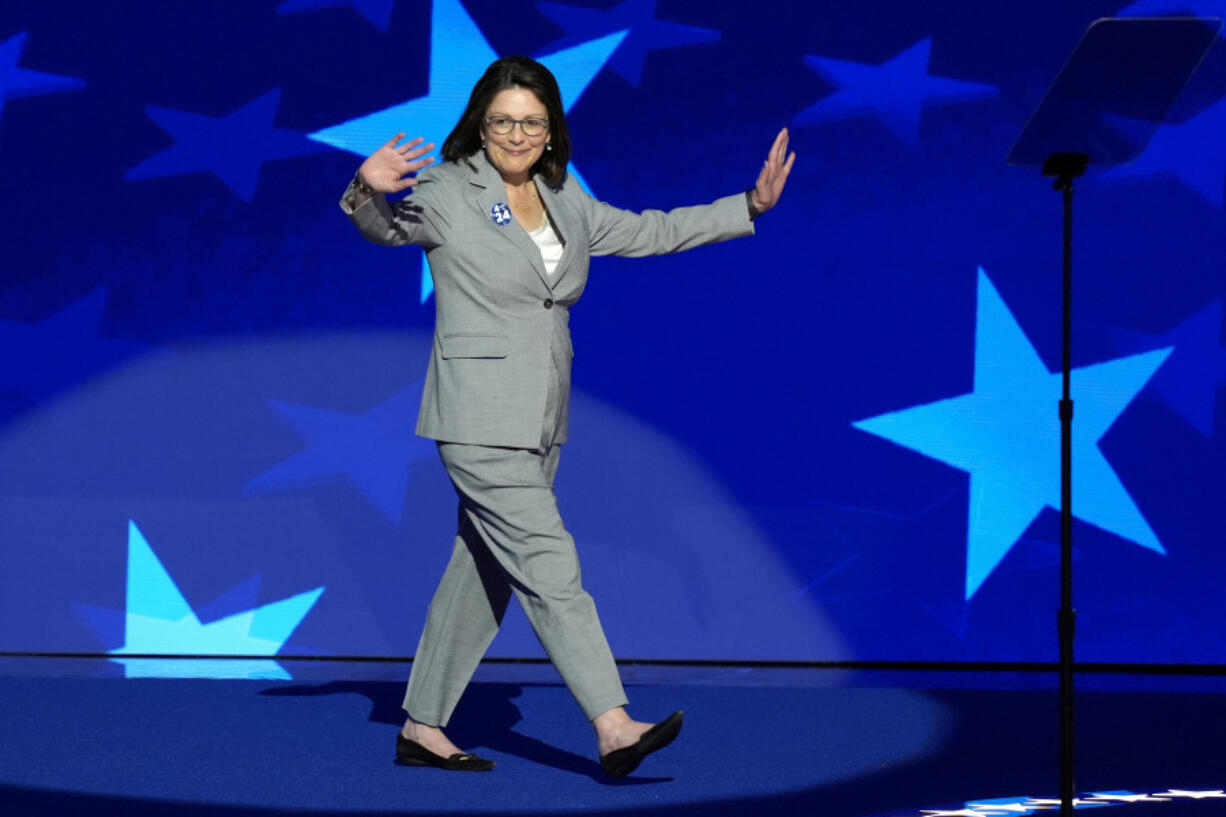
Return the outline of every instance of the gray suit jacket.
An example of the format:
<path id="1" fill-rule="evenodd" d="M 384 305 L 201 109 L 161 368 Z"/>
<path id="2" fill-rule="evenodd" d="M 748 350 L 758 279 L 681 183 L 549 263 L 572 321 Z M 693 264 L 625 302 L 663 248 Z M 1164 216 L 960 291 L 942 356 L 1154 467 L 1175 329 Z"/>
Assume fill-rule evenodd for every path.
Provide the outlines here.
<path id="1" fill-rule="evenodd" d="M 438 164 L 423 171 L 411 195 L 394 205 L 379 194 L 353 209 L 350 186 L 340 203 L 366 239 L 388 245 L 415 244 L 425 248 L 434 280 L 436 313 L 433 347 L 416 429 L 420 436 L 451 442 L 535 449 L 540 446 L 550 380 L 556 364 L 562 404 L 555 442 L 565 442 L 572 352 L 568 327 L 569 310 L 585 289 L 591 255 L 643 256 L 673 252 L 753 233 L 743 193 L 726 197 L 706 205 L 637 214 L 593 200 L 571 177 L 551 189 L 539 175 L 535 181 L 565 249 L 554 276 L 547 275 L 538 248 L 506 208 L 505 184 L 481 152 L 466 161 Z"/>

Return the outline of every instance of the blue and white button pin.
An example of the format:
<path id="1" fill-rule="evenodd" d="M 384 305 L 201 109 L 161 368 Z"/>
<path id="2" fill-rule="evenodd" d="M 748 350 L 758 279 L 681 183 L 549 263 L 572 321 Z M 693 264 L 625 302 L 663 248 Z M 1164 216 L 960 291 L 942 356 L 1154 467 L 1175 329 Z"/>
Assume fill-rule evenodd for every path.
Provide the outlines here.
<path id="1" fill-rule="evenodd" d="M 512 215 L 508 205 L 502 202 L 497 202 L 490 208 L 490 218 L 492 222 L 499 226 L 504 226 L 512 221 Z"/>

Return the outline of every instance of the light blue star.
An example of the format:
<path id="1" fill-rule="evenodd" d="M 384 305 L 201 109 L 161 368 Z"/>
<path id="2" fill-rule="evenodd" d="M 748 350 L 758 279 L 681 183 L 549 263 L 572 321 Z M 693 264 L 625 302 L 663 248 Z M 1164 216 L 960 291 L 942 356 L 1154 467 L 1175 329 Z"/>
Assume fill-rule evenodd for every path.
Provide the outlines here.
<path id="1" fill-rule="evenodd" d="M 110 655 L 216 655 L 266 657 L 278 652 L 324 591 L 322 587 L 203 624 L 181 593 L 135 523 L 130 520 L 129 529 L 125 639 L 123 646 L 110 651 Z M 116 660 L 124 663 L 128 677 L 154 671 L 159 662 L 146 658 Z M 275 677 L 289 677 L 270 659 L 256 666 L 246 661 L 241 668 L 245 677 L 261 670 L 280 673 Z"/>
<path id="2" fill-rule="evenodd" d="M 277 13 L 283 15 L 306 11 L 348 6 L 356 10 L 371 23 L 385 33 L 388 29 L 395 0 L 285 0 L 277 9 Z"/>
<path id="3" fill-rule="evenodd" d="M 0 43 L 0 115 L 2 115 L 6 99 L 14 99 L 81 89 L 86 86 L 83 80 L 25 69 L 17 67 L 27 38 L 27 32 L 21 32 Z"/>
<path id="4" fill-rule="evenodd" d="M 427 95 L 311 133 L 309 138 L 366 157 L 399 131 L 441 145 L 463 112 L 472 87 L 486 66 L 498 58 L 481 31 L 458 0 L 435 0 L 432 13 L 429 76 L 429 89 Z M 626 36 L 623 31 L 539 59 L 557 77 L 566 111 L 570 109 Z M 433 291 L 432 280 L 422 254 L 420 302 L 425 302 Z"/>
<path id="5" fill-rule="evenodd" d="M 270 659 L 200 658 L 177 658 L 155 657 L 151 658 L 114 658 L 110 660 L 123 666 L 125 678 L 174 678 L 226 680 L 291 680 L 292 676 L 280 663 Z"/>
<path id="6" fill-rule="evenodd" d="M 1106 170 L 1101 178 L 1150 177 L 1163 173 L 1173 174 L 1208 202 L 1219 208 L 1223 206 L 1223 186 L 1226 175 L 1226 142 L 1222 136 L 1226 131 L 1226 96 L 1199 113 L 1180 124 L 1165 124 L 1159 127 L 1146 148 L 1135 161 Z"/>
<path id="7" fill-rule="evenodd" d="M 1121 352 L 1132 353 L 1163 347 L 1173 348 L 1171 355 L 1147 385 L 1147 389 L 1155 392 L 1170 409 L 1204 436 L 1212 437 L 1216 410 L 1216 395 L 1222 371 L 1226 364 L 1226 350 L 1219 345 L 1223 320 L 1223 302 L 1219 298 L 1166 333 L 1155 335 L 1136 332 L 1117 331 L 1117 345 Z"/>
<path id="8" fill-rule="evenodd" d="M 1040 806 L 1033 805 L 1030 797 L 1006 797 L 969 801 L 965 801 L 966 813 L 987 817 L 994 815 L 1013 817 L 1024 817 L 1038 813 L 1044 809 Z"/>
<path id="9" fill-rule="evenodd" d="M 125 178 L 130 181 L 179 175 L 203 171 L 211 172 L 246 202 L 253 200 L 263 162 L 322 153 L 325 149 L 299 133 L 274 127 L 273 123 L 280 100 L 280 89 L 274 89 L 225 116 L 217 117 L 149 106 L 147 113 L 162 129 L 175 138 L 176 143 L 127 171 Z"/>
<path id="10" fill-rule="evenodd" d="M 969 101 L 999 96 L 996 86 L 929 76 L 928 71 L 931 39 L 924 39 L 878 66 L 809 55 L 804 58 L 805 64 L 836 87 L 836 91 L 795 116 L 797 125 L 872 115 L 883 123 L 896 137 L 913 145 L 918 143 L 921 114 L 927 104 Z"/>
<path id="11" fill-rule="evenodd" d="M 107 288 L 99 288 L 38 323 L 29 324 L 0 320 L 0 348 L 8 350 L 25 350 L 23 354 L 0 354 L 0 389 L 16 389 L 37 402 L 66 386 L 76 384 L 144 351 L 145 347 L 125 341 L 109 339 L 98 336 L 108 297 Z"/>
<path id="12" fill-rule="evenodd" d="M 245 495 L 263 494 L 346 479 L 389 520 L 400 522 L 411 470 L 419 463 L 434 460 L 435 443 L 415 436 L 411 420 L 416 414 L 423 383 L 419 380 L 361 414 L 354 414 L 270 400 L 307 444 L 304 449 L 248 482 L 242 490 Z"/>
<path id="13" fill-rule="evenodd" d="M 550 49 L 574 46 L 594 37 L 625 30 L 630 32 L 607 64 L 636 88 L 640 85 L 647 52 L 659 49 L 720 41 L 721 35 L 717 30 L 660 21 L 655 19 L 656 0 L 626 0 L 613 8 L 605 10 L 578 7 L 552 2 L 540 2 L 537 7 L 555 23 L 566 30 L 566 34 L 549 45 Z"/>
<path id="14" fill-rule="evenodd" d="M 1061 393 L 1061 373 L 1050 374 L 982 269 L 979 273 L 973 392 L 859 421 L 852 425 L 970 473 L 970 487 L 965 594 L 969 600 L 1044 507 L 1059 508 L 1060 490 L 1058 401 Z M 1098 442 L 1171 351 L 1166 349 L 1079 368 L 1071 372 L 1075 417 L 1073 425 L 1074 515 L 1082 520 L 1162 554 L 1164 549 L 1098 447 Z"/>

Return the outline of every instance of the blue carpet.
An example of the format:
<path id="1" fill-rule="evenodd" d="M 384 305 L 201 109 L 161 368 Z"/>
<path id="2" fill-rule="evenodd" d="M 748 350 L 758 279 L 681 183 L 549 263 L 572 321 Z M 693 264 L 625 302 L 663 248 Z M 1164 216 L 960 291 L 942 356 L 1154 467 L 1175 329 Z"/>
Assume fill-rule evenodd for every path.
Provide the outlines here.
<path id="1" fill-rule="evenodd" d="M 1056 698 L 1050 691 L 995 689 L 928 689 L 800 686 L 638 685 L 629 688 L 635 716 L 655 721 L 677 708 L 686 709 L 686 726 L 679 740 L 623 781 L 607 781 L 595 760 L 593 735 L 566 690 L 554 684 L 473 683 L 448 732 L 457 743 L 498 761 L 492 773 L 461 775 L 391 763 L 403 684 L 398 681 L 248 681 L 0 677 L 0 706 L 4 735 L 0 758 L 0 815 L 65 813 L 143 815 L 394 814 L 809 814 L 825 817 L 918 814 L 937 805 L 1021 795 L 1051 796 L 1056 786 Z M 1213 790 L 1226 784 L 1217 749 L 1226 719 L 1226 695 L 1096 691 L 1079 697 L 1079 791 Z M 1169 817 L 1226 814 L 1226 799 L 1176 803 L 1126 803 L 1104 815 Z"/>

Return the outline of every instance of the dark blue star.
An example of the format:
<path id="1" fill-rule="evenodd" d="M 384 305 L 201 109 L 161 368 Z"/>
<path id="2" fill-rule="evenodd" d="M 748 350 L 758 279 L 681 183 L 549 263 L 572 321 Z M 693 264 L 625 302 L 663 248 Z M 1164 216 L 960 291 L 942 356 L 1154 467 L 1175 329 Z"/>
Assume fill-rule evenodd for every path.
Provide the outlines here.
<path id="1" fill-rule="evenodd" d="M 420 380 L 364 412 L 355 414 L 277 401 L 270 401 L 306 442 L 305 448 L 247 483 L 242 490 L 245 495 L 264 494 L 346 479 L 389 520 L 400 522 L 411 469 L 419 463 L 434 460 L 435 443 L 415 436 L 413 427 L 422 388 Z"/>
<path id="2" fill-rule="evenodd" d="M 831 545 L 842 544 L 847 555 L 821 563 L 818 577 L 810 580 L 793 597 L 812 596 L 821 607 L 825 608 L 885 595 L 895 595 L 901 604 L 912 606 L 938 622 L 957 638 L 964 639 L 967 634 L 967 608 L 961 596 L 950 596 L 949 587 L 932 580 L 895 582 L 879 572 L 881 568 L 874 563 L 872 548 L 865 549 L 863 542 L 899 542 L 913 535 L 914 530 L 932 522 L 934 515 L 945 514 L 951 501 L 967 493 L 964 485 L 939 493 L 916 492 L 913 496 L 921 507 L 895 511 L 811 499 L 807 505 L 821 514 L 815 518 Z M 875 572 L 878 580 L 870 577 Z"/>
<path id="3" fill-rule="evenodd" d="M 928 72 L 931 39 L 924 39 L 880 65 L 871 65 L 815 56 L 805 56 L 805 64 L 837 87 L 833 93 L 795 116 L 796 124 L 809 124 L 823 121 L 868 116 L 876 117 L 897 137 L 911 144 L 917 144 L 923 107 L 933 102 L 944 103 L 974 100 L 998 96 L 999 91 L 995 86 L 930 76 Z"/>
<path id="4" fill-rule="evenodd" d="M 1171 410 L 1206 437 L 1212 437 L 1216 407 L 1216 395 L 1222 368 L 1226 366 L 1226 350 L 1219 346 L 1223 319 L 1223 301 L 1218 299 L 1199 311 L 1168 332 L 1158 335 L 1127 331 L 1117 331 L 1117 343 L 1121 352 L 1129 354 L 1173 346 L 1173 352 L 1145 387 L 1154 392 Z"/>
<path id="5" fill-rule="evenodd" d="M 177 144 L 151 157 L 128 171 L 125 177 L 131 181 L 206 171 L 213 173 L 245 201 L 250 202 L 254 197 L 261 165 L 266 161 L 304 156 L 322 152 L 328 149 L 302 134 L 273 127 L 273 123 L 280 100 L 280 89 L 274 89 L 227 115 L 218 117 L 154 107 L 147 108 L 148 115 L 165 131 L 176 139 Z"/>
<path id="6" fill-rule="evenodd" d="M 1115 17 L 1125 17 L 1164 16 L 1174 14 L 1184 15 L 1189 14 L 1200 17 L 1226 17 L 1226 0 L 1137 0 L 1116 13 Z"/>
<path id="7" fill-rule="evenodd" d="M 29 324 L 0 320 L 0 349 L 21 351 L 0 355 L 0 389 L 15 389 L 36 402 L 65 387 L 79 382 L 145 350 L 143 346 L 129 342 L 102 338 L 98 334 L 108 298 L 108 289 L 100 288 L 38 323 Z"/>
<path id="8" fill-rule="evenodd" d="M 630 32 L 607 64 L 634 86 L 639 86 L 647 53 L 653 50 L 718 41 L 722 35 L 716 30 L 665 22 L 654 19 L 656 0 L 627 0 L 609 10 L 582 8 L 551 2 L 540 2 L 537 7 L 555 23 L 566 30 L 566 34 L 549 45 L 547 49 L 572 47 L 603 35 L 621 31 Z"/>
<path id="9" fill-rule="evenodd" d="M 0 115 L 2 115 L 6 99 L 13 99 L 80 89 L 85 87 L 85 82 L 79 79 L 24 69 L 18 66 L 27 37 L 27 32 L 21 32 L 0 44 Z"/>
<path id="10" fill-rule="evenodd" d="M 385 33 L 388 29 L 395 0 L 287 0 L 277 7 L 277 14 L 290 14 L 299 12 L 347 6 L 356 10 L 371 23 Z"/>
<path id="11" fill-rule="evenodd" d="M 1131 163 L 1112 168 L 1102 174 L 1102 178 L 1119 177 L 1150 177 L 1163 174 L 1173 174 L 1207 201 L 1219 208 L 1223 206 L 1223 185 L 1226 174 L 1226 143 L 1222 136 L 1226 129 L 1226 97 L 1196 115 L 1181 123 L 1160 126 L 1144 151 Z"/>

